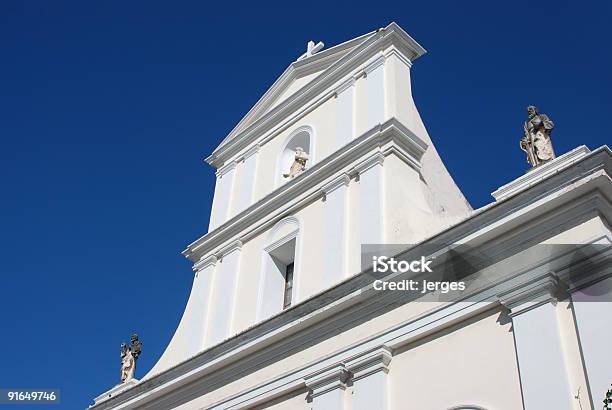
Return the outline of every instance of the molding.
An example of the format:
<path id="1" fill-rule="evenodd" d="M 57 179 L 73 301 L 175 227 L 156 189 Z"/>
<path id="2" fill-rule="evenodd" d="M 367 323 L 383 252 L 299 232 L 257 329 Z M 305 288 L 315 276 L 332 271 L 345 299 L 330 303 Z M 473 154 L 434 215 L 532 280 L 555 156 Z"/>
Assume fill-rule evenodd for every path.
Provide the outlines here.
<path id="1" fill-rule="evenodd" d="M 358 164 L 354 167 L 358 174 L 363 174 L 368 170 L 378 165 L 382 166 L 386 157 L 380 152 L 376 152 L 376 153 L 367 158 Z"/>
<path id="2" fill-rule="evenodd" d="M 117 395 L 133 387 L 139 383 L 138 379 L 133 378 L 123 383 L 118 384 L 106 392 L 100 395 L 94 399 L 94 406 Z"/>
<path id="3" fill-rule="evenodd" d="M 221 178 L 226 174 L 231 171 L 235 169 L 237 165 L 237 161 L 232 161 L 217 170 L 215 174 L 217 178 Z"/>
<path id="4" fill-rule="evenodd" d="M 509 316 L 513 317 L 521 314 L 550 302 L 556 304 L 560 290 L 559 281 L 556 275 L 551 272 L 526 283 L 522 283 L 498 296 L 501 303 L 510 310 Z"/>
<path id="5" fill-rule="evenodd" d="M 241 160 L 243 161 L 245 160 L 251 156 L 258 153 L 260 149 L 260 144 L 256 144 L 250 148 L 241 155 Z"/>
<path id="6" fill-rule="evenodd" d="M 491 194 L 496 201 L 500 201 L 518 193 L 543 180 L 557 173 L 578 161 L 588 155 L 591 151 L 586 146 L 582 145 L 556 158 L 537 167 L 529 169 L 526 174 L 499 188 Z"/>
<path id="7" fill-rule="evenodd" d="M 356 80 L 353 76 L 337 87 L 336 87 L 334 91 L 334 97 L 336 98 L 345 91 L 349 89 L 350 88 L 355 86 Z"/>
<path id="8" fill-rule="evenodd" d="M 228 141 L 241 132 L 253 122 L 248 123 L 267 110 L 286 89 L 293 81 L 306 75 L 319 71 L 324 70 L 347 54 L 371 37 L 377 33 L 373 31 L 363 35 L 326 49 L 324 49 L 312 56 L 307 61 L 303 60 L 292 62 L 281 75 L 249 111 L 239 122 L 223 141 L 221 145 Z"/>
<path id="9" fill-rule="evenodd" d="M 374 55 L 392 46 L 396 47 L 400 53 L 404 53 L 411 62 L 426 53 L 426 50 L 395 23 L 391 23 L 384 29 L 370 35 L 348 53 L 332 64 L 323 72 L 292 95 L 240 131 L 236 129 L 229 134 L 220 145 L 206 160 L 211 166 L 218 167 L 244 147 L 248 145 L 274 127 L 287 119 L 291 114 L 296 112 L 318 96 L 329 98 L 334 92 L 326 92 L 326 90 L 353 70 L 359 70 L 359 66 L 365 63 Z M 320 53 L 315 54 L 312 58 L 316 58 Z"/>
<path id="10" fill-rule="evenodd" d="M 198 272 L 205 269 L 210 266 L 215 266 L 218 261 L 217 257 L 214 255 L 209 255 L 209 256 L 201 258 L 200 260 L 193 265 L 192 269 L 196 272 L 196 277 Z"/>
<path id="11" fill-rule="evenodd" d="M 321 188 L 321 193 L 324 195 L 328 195 L 339 188 L 344 186 L 348 186 L 350 181 L 350 177 L 345 172 L 336 178 L 335 178 Z"/>
<path id="12" fill-rule="evenodd" d="M 297 229 L 273 242 L 267 245 L 263 250 L 267 253 L 269 253 L 273 251 L 284 244 L 297 237 L 298 233 L 299 233 L 299 229 Z"/>
<path id="13" fill-rule="evenodd" d="M 391 50 L 386 50 L 383 54 L 385 58 L 386 59 L 387 59 L 392 56 L 397 58 L 410 68 L 413 66 L 412 62 L 401 53 L 399 52 L 395 49 L 389 49 Z"/>
<path id="14" fill-rule="evenodd" d="M 242 247 L 242 241 L 238 240 L 232 242 L 225 247 L 218 251 L 218 257 L 220 260 L 224 257 L 235 251 L 240 251 Z"/>
<path id="15" fill-rule="evenodd" d="M 329 368 L 304 377 L 304 382 L 310 391 L 309 398 L 314 398 L 334 390 L 339 389 L 344 390 L 351 374 L 343 367 L 345 366 L 339 363 Z"/>
<path id="16" fill-rule="evenodd" d="M 192 261 L 197 260 L 205 254 L 213 253 L 214 249 L 237 237 L 244 242 L 266 229 L 277 220 L 293 212 L 300 207 L 321 197 L 320 187 L 326 179 L 341 172 L 351 175 L 364 167 L 366 162 L 356 166 L 350 165 L 370 152 L 377 150 L 371 161 L 384 161 L 384 155 L 379 152 L 381 146 L 387 150 L 394 147 L 412 160 L 416 169 L 420 168 L 420 160 L 428 145 L 394 117 L 367 131 L 343 147 L 314 164 L 298 177 L 280 186 L 262 199 L 243 210 L 192 243 L 183 251 L 183 255 Z"/>
<path id="17" fill-rule="evenodd" d="M 388 366 L 392 358 L 392 352 L 388 347 L 382 346 L 369 353 L 349 360 L 345 362 L 345 367 L 351 372 L 353 382 L 381 371 L 385 373 L 389 371 Z"/>
<path id="18" fill-rule="evenodd" d="M 373 71 L 379 67 L 384 65 L 385 61 L 385 57 L 381 52 L 380 55 L 373 61 L 366 66 L 363 70 L 364 73 L 366 77 Z"/>
<path id="19" fill-rule="evenodd" d="M 334 329 L 346 329 L 365 322 L 370 315 L 381 316 L 387 306 L 391 309 L 411 301 L 399 299 L 403 293 L 381 295 L 372 289 L 371 271 L 365 271 L 230 338 L 159 374 L 148 376 L 133 388 L 93 407 L 97 409 L 122 409 L 142 407 L 157 409 L 175 407 L 223 386 L 270 363 L 289 357 L 288 352 L 296 352 L 332 337 Z M 507 249 L 528 242 L 545 230 L 552 231 L 558 227 L 549 224 L 551 211 L 563 221 L 564 228 L 576 226 L 584 212 L 598 212 L 610 218 L 610 199 L 612 195 L 612 182 L 605 171 L 612 171 L 612 153 L 605 147 L 592 152 L 579 166 L 573 166 L 530 189 L 500 203 L 496 203 L 406 251 L 421 254 L 432 246 L 443 248 L 445 243 L 464 244 L 485 249 L 491 242 L 504 243 Z M 300 388 L 302 378 L 351 361 L 376 349 L 384 347 L 394 351 L 444 329 L 480 315 L 493 314 L 500 311 L 499 295 L 510 295 L 526 274 L 531 275 L 534 271 L 508 264 L 503 272 L 494 267 L 486 285 L 473 291 L 469 300 L 452 301 L 396 324 L 381 332 L 351 343 L 340 350 L 308 363 L 295 363 L 295 369 L 210 405 L 217 409 L 248 408 L 288 390 Z M 574 267 L 565 260 L 548 262 L 545 258 L 539 262 L 544 270 L 540 277 L 545 279 L 552 269 L 562 279 L 562 269 L 570 270 Z M 610 255 L 607 259 L 591 269 L 579 269 L 585 276 L 600 277 L 602 271 L 610 272 Z M 588 195 L 606 197 L 598 201 L 584 200 Z M 525 284 L 537 285 L 538 281 L 531 277 Z M 516 231 L 519 221 L 525 229 Z M 575 211 L 583 203 L 586 208 Z"/>

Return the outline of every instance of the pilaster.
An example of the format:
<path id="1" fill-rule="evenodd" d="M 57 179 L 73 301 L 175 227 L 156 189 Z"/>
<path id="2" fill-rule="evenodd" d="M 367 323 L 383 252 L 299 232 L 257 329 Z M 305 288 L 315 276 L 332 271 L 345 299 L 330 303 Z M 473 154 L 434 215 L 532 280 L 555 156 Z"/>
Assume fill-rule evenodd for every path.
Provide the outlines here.
<path id="1" fill-rule="evenodd" d="M 340 281 L 345 278 L 347 274 L 349 209 L 348 204 L 348 186 L 351 179 L 344 173 L 327 184 L 321 190 L 325 197 L 325 215 L 326 221 L 325 228 L 326 232 L 325 239 L 325 261 L 324 282 L 323 287 L 326 288 Z"/>
<path id="2" fill-rule="evenodd" d="M 360 237 L 361 244 L 379 244 L 384 242 L 383 195 L 383 165 L 385 157 L 382 153 L 376 152 L 354 167 L 359 174 L 359 198 L 360 196 L 359 213 Z"/>
<path id="3" fill-rule="evenodd" d="M 237 164 L 234 160 L 217 170 L 216 174 L 217 180 L 216 178 L 215 192 L 213 200 L 209 230 L 210 231 L 223 224 L 229 218 L 234 187 L 235 173 Z"/>
<path id="4" fill-rule="evenodd" d="M 206 345 L 211 346 L 216 344 L 228 337 L 232 328 L 232 324 L 236 303 L 235 299 L 240 263 L 240 253 L 242 246 L 242 242 L 238 240 L 228 245 L 220 251 L 218 257 L 220 262 L 214 280 L 214 295 L 209 316 L 210 321 L 208 326 L 206 340 Z"/>
<path id="5" fill-rule="evenodd" d="M 554 274 L 550 273 L 500 296 L 500 300 L 510 311 L 509 315 L 512 319 L 514 337 L 525 410 L 536 410 L 545 408 L 566 409 L 572 409 L 573 396 L 570 388 L 556 310 L 556 299 L 558 291 L 558 282 Z"/>

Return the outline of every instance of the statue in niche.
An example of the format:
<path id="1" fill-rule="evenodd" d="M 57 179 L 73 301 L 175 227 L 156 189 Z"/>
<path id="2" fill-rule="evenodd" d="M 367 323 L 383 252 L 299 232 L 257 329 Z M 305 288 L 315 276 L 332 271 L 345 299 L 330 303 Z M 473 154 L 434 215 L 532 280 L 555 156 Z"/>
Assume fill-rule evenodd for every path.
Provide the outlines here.
<path id="1" fill-rule="evenodd" d="M 551 139 L 551 133 L 554 126 L 553 122 L 544 114 L 539 114 L 537 107 L 533 106 L 528 106 L 528 118 L 524 125 L 524 135 L 520 141 L 520 148 L 526 153 L 528 162 L 534 167 L 555 158 L 555 155 Z"/>
<path id="2" fill-rule="evenodd" d="M 295 155 L 293 164 L 292 164 L 288 173 L 284 173 L 283 176 L 285 178 L 294 178 L 302 173 L 306 170 L 306 163 L 308 159 L 308 154 L 304 151 L 302 147 L 297 147 L 295 150 Z"/>
<path id="3" fill-rule="evenodd" d="M 121 367 L 120 378 L 122 384 L 134 378 L 136 363 L 139 356 L 140 356 L 142 344 L 140 342 L 137 334 L 133 334 L 131 337 L 131 343 L 128 347 L 125 342 L 121 342 Z"/>

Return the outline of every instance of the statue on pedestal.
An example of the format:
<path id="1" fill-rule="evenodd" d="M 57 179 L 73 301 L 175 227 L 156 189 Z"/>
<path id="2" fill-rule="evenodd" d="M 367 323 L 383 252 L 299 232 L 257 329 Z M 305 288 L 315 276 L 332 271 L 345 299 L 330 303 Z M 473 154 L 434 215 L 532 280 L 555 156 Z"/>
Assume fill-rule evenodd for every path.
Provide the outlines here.
<path id="1" fill-rule="evenodd" d="M 122 384 L 134 378 L 135 369 L 137 360 L 140 355 L 142 345 L 139 340 L 137 334 L 133 334 L 131 337 L 131 343 L 128 347 L 125 342 L 121 342 L 121 367 L 120 378 Z"/>
<path id="2" fill-rule="evenodd" d="M 528 162 L 534 167 L 555 158 L 555 155 L 551 139 L 551 133 L 554 126 L 553 122 L 544 114 L 539 114 L 537 107 L 533 106 L 528 106 L 528 118 L 524 125 L 524 135 L 520 141 L 520 148 L 526 153 Z"/>
<path id="3" fill-rule="evenodd" d="M 306 170 L 306 163 L 308 159 L 308 154 L 304 151 L 302 147 L 296 147 L 294 161 L 290 168 L 289 173 L 284 173 L 283 176 L 285 178 L 294 178 L 302 173 Z"/>

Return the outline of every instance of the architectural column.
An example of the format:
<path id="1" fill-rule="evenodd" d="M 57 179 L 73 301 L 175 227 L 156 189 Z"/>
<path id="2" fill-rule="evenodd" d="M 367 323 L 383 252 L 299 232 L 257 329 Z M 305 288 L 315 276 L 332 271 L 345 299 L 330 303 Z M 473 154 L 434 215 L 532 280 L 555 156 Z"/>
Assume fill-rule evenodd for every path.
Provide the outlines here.
<path id="1" fill-rule="evenodd" d="M 345 363 L 345 367 L 349 370 L 352 375 L 353 386 L 352 405 L 352 410 L 387 410 L 390 408 L 388 395 L 388 366 L 392 357 L 390 350 L 383 347 L 362 356 L 351 360 Z"/>
<path id="2" fill-rule="evenodd" d="M 216 182 L 210 221 L 209 227 L 209 231 L 211 231 L 228 220 L 231 204 L 236 166 L 236 162 L 232 161 L 217 170 L 216 175 Z"/>
<path id="3" fill-rule="evenodd" d="M 214 285 L 214 295 L 209 316 L 209 322 L 206 340 L 207 340 L 206 346 L 211 346 L 216 344 L 225 339 L 229 336 L 232 326 L 233 315 L 236 303 L 235 296 L 240 264 L 240 256 L 242 244 L 240 241 L 236 241 L 220 251 L 220 262 L 215 276 Z"/>
<path id="4" fill-rule="evenodd" d="M 384 242 L 383 217 L 383 170 L 384 154 L 377 152 L 354 167 L 359 175 L 359 183 L 360 199 L 359 210 L 360 244 L 380 244 Z"/>
<path id="5" fill-rule="evenodd" d="M 336 98 L 336 105 L 337 109 L 336 118 L 336 150 L 348 144 L 354 138 L 354 123 L 355 79 L 351 77 L 350 79 L 338 87 L 335 92 Z"/>
<path id="6" fill-rule="evenodd" d="M 558 323 L 555 296 L 557 289 L 557 280 L 551 273 L 500 297 L 503 304 L 511 310 L 509 315 L 512 319 L 513 329 L 525 410 L 536 410 L 548 408 L 572 410 L 573 395 L 570 388 Z"/>
<path id="7" fill-rule="evenodd" d="M 312 410 L 345 410 L 345 395 L 346 383 L 349 377 L 349 372 L 340 364 L 335 366 L 310 375 L 305 378 L 305 383 L 310 391 L 308 398 L 312 401 Z"/>
<path id="8" fill-rule="evenodd" d="M 256 145 L 246 151 L 242 159 L 243 162 L 241 166 L 242 168 L 240 174 L 240 184 L 238 192 L 238 200 L 233 214 L 237 214 L 249 207 L 253 203 L 253 199 L 255 188 L 255 182 L 257 162 L 257 154 L 259 151 L 259 145 Z"/>
<path id="9" fill-rule="evenodd" d="M 190 330 L 190 340 L 193 344 L 193 349 L 188 349 L 191 353 L 190 357 L 201 351 L 205 347 L 206 335 L 206 327 L 209 322 L 208 314 L 210 307 L 210 301 L 213 294 L 212 292 L 214 273 L 217 262 L 217 258 L 213 255 L 201 259 L 193 265 L 193 269 L 195 272 L 194 284 L 191 297 L 192 303 L 193 326 Z"/>
<path id="10" fill-rule="evenodd" d="M 612 329 L 610 325 L 612 293 L 612 278 L 607 278 L 572 294 L 572 301 L 576 326 L 584 358 L 584 363 L 593 400 L 599 406 L 612 381 L 612 357 L 610 353 L 610 340 L 612 340 Z"/>
<path id="11" fill-rule="evenodd" d="M 384 72 L 384 64 L 385 60 L 383 56 L 380 56 L 364 69 L 366 77 L 367 91 L 368 130 L 379 124 L 383 123 L 386 119 L 385 114 L 385 95 Z"/>
<path id="12" fill-rule="evenodd" d="M 348 223 L 349 219 L 348 196 L 348 186 L 350 179 L 347 174 L 342 174 L 323 187 L 322 191 L 325 196 L 325 266 L 323 287 L 328 287 L 340 281 L 346 277 L 348 244 Z"/>

